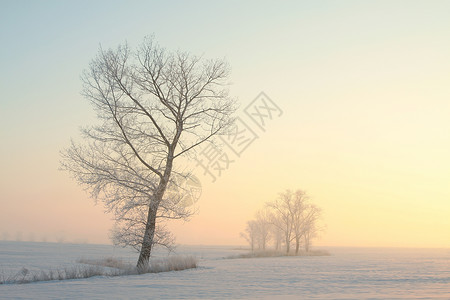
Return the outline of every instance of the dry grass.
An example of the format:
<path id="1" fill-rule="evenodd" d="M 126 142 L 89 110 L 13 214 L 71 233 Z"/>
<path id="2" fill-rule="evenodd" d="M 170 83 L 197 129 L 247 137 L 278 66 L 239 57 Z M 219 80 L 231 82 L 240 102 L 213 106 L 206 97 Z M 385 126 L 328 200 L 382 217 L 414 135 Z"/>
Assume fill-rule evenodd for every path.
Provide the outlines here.
<path id="1" fill-rule="evenodd" d="M 170 256 L 166 259 L 162 259 L 156 260 L 151 261 L 147 273 L 153 273 L 173 271 L 178 271 L 197 267 L 197 259 L 192 256 Z"/>
<path id="2" fill-rule="evenodd" d="M 77 260 L 77 264 L 78 263 L 89 265 L 99 266 L 113 268 L 124 270 L 129 268 L 133 266 L 128 263 L 127 263 L 123 260 L 112 257 L 105 257 L 107 258 L 99 259 L 90 259 L 82 258 Z"/>
<path id="3" fill-rule="evenodd" d="M 150 260 L 149 268 L 145 270 L 139 273 L 155 273 L 173 271 L 178 271 L 197 267 L 197 259 L 192 256 L 181 256 L 169 256 L 165 258 L 161 259 L 154 259 Z M 128 274 L 136 274 L 137 270 L 134 265 L 129 264 L 121 260 L 110 257 L 98 260 L 93 260 L 81 259 L 77 261 L 79 263 L 97 266 L 107 267 L 112 268 L 119 269 Z"/>
<path id="4" fill-rule="evenodd" d="M 43 281 L 64 280 L 77 279 L 88 278 L 96 276 L 116 276 L 121 274 L 110 272 L 105 272 L 102 267 L 96 266 L 84 266 L 76 265 L 78 266 L 67 267 L 63 269 L 51 270 L 30 271 L 25 267 L 15 274 L 6 276 L 4 275 L 0 276 L 0 284 L 23 284 L 27 283 Z"/>
<path id="5" fill-rule="evenodd" d="M 26 268 L 22 268 L 17 274 L 9 275 L 0 274 L 0 284 L 22 284 L 34 282 L 45 281 L 81 279 L 97 276 L 105 276 L 109 277 L 141 274 L 148 273 L 155 273 L 173 271 L 179 271 L 197 267 L 197 259 L 192 256 L 170 256 L 163 259 L 155 259 L 150 261 L 150 265 L 148 269 L 143 271 L 141 270 L 138 271 L 136 267 L 121 260 L 110 257 L 98 260 L 84 259 L 77 260 L 78 265 L 62 269 L 46 271 L 42 270 L 34 272 L 30 271 Z"/>

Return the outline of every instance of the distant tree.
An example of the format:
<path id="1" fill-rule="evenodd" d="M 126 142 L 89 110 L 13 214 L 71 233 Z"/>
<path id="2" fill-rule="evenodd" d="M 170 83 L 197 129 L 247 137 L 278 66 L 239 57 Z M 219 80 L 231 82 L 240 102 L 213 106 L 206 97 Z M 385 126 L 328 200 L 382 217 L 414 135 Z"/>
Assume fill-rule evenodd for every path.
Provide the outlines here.
<path id="1" fill-rule="evenodd" d="M 268 242 L 270 238 L 271 226 L 271 215 L 269 211 L 265 209 L 258 211 L 255 215 L 255 219 L 248 221 L 245 231 L 239 235 L 249 243 L 252 253 L 255 249 L 256 244 L 259 250 L 265 250 Z"/>
<path id="2" fill-rule="evenodd" d="M 304 248 L 307 253 L 310 249 L 311 244 L 313 238 L 317 237 L 319 230 L 317 222 L 321 215 L 321 209 L 315 205 L 313 204 L 308 204 L 308 205 L 305 210 L 304 223 L 303 237 L 304 239 Z"/>
<path id="3" fill-rule="evenodd" d="M 252 221 L 248 221 L 246 226 L 245 231 L 240 234 L 242 238 L 243 238 L 248 242 L 252 252 L 254 252 L 255 249 L 255 245 L 257 241 L 258 235 L 258 229 L 257 224 L 255 220 L 250 220 Z"/>
<path id="4" fill-rule="evenodd" d="M 277 199 L 267 204 L 268 208 L 272 209 L 273 213 L 272 222 L 273 226 L 277 227 L 283 234 L 284 238 L 284 242 L 286 247 L 286 253 L 290 253 L 290 247 L 294 230 L 292 212 L 293 208 L 292 197 L 292 192 L 286 191 L 285 193 L 281 193 Z"/>
<path id="5" fill-rule="evenodd" d="M 295 241 L 295 253 L 298 254 L 302 241 L 304 242 L 305 251 L 309 251 L 312 239 L 316 236 L 318 230 L 317 227 L 317 221 L 320 216 L 320 209 L 309 202 L 310 200 L 305 191 L 301 190 L 293 191 L 287 190 L 279 195 L 277 199 L 267 204 L 267 207 L 271 209 L 273 213 L 271 221 L 273 228 L 272 230 L 276 236 L 282 235 L 286 248 L 286 252 L 290 253 L 290 247 L 292 242 Z M 277 248 L 280 243 L 276 243 Z"/>
<path id="6" fill-rule="evenodd" d="M 275 226 L 272 222 L 271 224 L 270 231 L 274 245 L 274 249 L 277 251 L 279 251 L 281 249 L 283 241 L 283 231 L 277 226 Z M 271 223 L 274 218 L 272 215 L 271 219 Z"/>
<path id="7" fill-rule="evenodd" d="M 157 232 L 161 219 L 187 218 L 191 213 L 182 204 L 181 196 L 166 192 L 179 168 L 177 161 L 200 145 L 210 140 L 213 136 L 224 133 L 233 120 L 234 103 L 228 96 L 226 85 L 229 72 L 228 66 L 224 60 L 206 60 L 184 52 L 170 52 L 157 45 L 152 38 L 147 38 L 134 52 L 125 44 L 114 50 L 100 50 L 83 75 L 83 95 L 92 103 L 101 124 L 81 130 L 86 143 L 82 144 L 74 143 L 62 153 L 62 169 L 68 170 L 78 182 L 84 185 L 95 199 L 101 199 L 109 212 L 114 212 L 116 223 L 113 238 L 117 243 L 136 247 L 140 252 L 137 264 L 138 269 L 147 269 L 152 248 L 155 243 L 166 244 L 172 239 L 164 230 Z"/>
<path id="8" fill-rule="evenodd" d="M 302 238 L 305 232 L 306 219 L 305 218 L 308 197 L 305 192 L 301 190 L 298 190 L 290 194 L 291 200 L 291 213 L 293 230 L 294 234 L 295 244 L 295 253 L 298 254 Z"/>
<path id="9" fill-rule="evenodd" d="M 263 209 L 263 210 L 258 211 L 255 216 L 256 230 L 258 243 L 259 247 L 261 250 L 265 250 L 270 237 L 271 219 L 272 217 L 270 213 L 267 209 Z"/>

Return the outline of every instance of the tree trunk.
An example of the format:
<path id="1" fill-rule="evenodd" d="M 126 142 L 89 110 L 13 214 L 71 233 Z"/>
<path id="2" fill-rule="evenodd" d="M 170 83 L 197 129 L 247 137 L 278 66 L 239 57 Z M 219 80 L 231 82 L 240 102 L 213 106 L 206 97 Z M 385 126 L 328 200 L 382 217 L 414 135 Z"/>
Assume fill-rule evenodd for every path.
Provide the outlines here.
<path id="1" fill-rule="evenodd" d="M 298 255 L 300 243 L 300 238 L 298 237 L 296 237 L 296 247 L 295 251 L 296 255 Z"/>
<path id="2" fill-rule="evenodd" d="M 143 240 L 139 257 L 137 264 L 137 268 L 139 273 L 144 273 L 148 270 L 150 257 L 153 244 L 153 240 L 155 232 L 156 224 L 156 216 L 157 208 L 153 210 L 150 206 L 148 213 L 148 217 Z"/>
<path id="3" fill-rule="evenodd" d="M 290 250 L 290 239 L 288 238 L 286 238 L 286 253 L 289 254 Z"/>
<path id="4" fill-rule="evenodd" d="M 137 264 L 137 268 L 139 273 L 143 273 L 147 271 L 149 267 L 149 261 L 153 244 L 153 240 L 155 232 L 156 224 L 156 218 L 157 212 L 159 205 L 162 200 L 171 174 L 173 162 L 173 149 L 170 149 L 169 152 L 165 170 L 164 174 L 161 178 L 158 186 L 154 194 L 153 200 L 151 199 L 148 212 L 147 222 L 143 239 L 140 253 L 139 258 Z"/>

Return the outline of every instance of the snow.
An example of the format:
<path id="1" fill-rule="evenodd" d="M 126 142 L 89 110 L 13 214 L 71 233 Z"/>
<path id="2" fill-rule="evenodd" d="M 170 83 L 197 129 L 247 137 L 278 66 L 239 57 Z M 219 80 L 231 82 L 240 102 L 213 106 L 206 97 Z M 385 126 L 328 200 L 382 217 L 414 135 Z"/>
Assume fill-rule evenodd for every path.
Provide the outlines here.
<path id="1" fill-rule="evenodd" d="M 242 252 L 228 247 L 184 246 L 179 248 L 178 254 L 193 254 L 199 258 L 199 268 L 184 271 L 117 277 L 95 277 L 87 279 L 35 283 L 18 285 L 6 284 L 0 285 L 0 299 L 7 299 L 106 299 L 282 299 L 359 299 L 363 298 L 382 299 L 450 299 L 450 249 L 409 249 L 327 248 L 332 254 L 331 256 L 305 257 L 284 257 L 237 259 L 223 259 Z M 136 254 L 126 250 L 104 245 L 82 245 L 0 242 L 0 271 L 17 270 L 23 267 L 47 269 L 74 263 L 79 257 L 98 258 L 113 256 L 132 261 L 136 258 Z M 157 256 L 167 255 L 160 251 Z"/>

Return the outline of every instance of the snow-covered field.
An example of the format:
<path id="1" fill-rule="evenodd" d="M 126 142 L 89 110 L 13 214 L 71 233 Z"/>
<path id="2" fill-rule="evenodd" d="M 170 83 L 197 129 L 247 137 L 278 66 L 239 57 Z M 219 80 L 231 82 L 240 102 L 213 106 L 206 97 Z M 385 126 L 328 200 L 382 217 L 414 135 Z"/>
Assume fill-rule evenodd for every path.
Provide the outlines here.
<path id="1" fill-rule="evenodd" d="M 0 284 L 0 299 L 218 299 L 388 299 L 450 299 L 450 249 L 326 248 L 332 256 L 256 258 L 244 259 L 223 259 L 244 252 L 230 247 L 193 246 L 178 247 L 178 254 L 194 254 L 199 260 L 199 268 L 184 271 L 117 277 L 95 277 L 87 279 L 33 283 L 29 284 Z M 55 269 L 76 264 L 76 260 L 82 257 L 92 259 L 110 257 L 112 256 L 133 262 L 137 257 L 135 253 L 123 249 L 105 245 L 84 245 L 18 242 L 0 242 L 0 274 L 14 273 L 26 266 L 30 271 Z M 165 256 L 164 252 L 159 252 L 157 256 Z"/>

